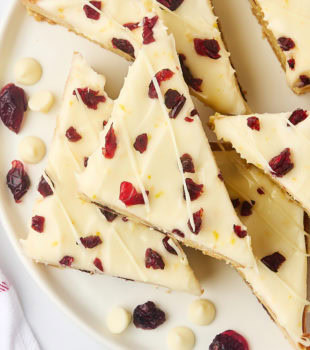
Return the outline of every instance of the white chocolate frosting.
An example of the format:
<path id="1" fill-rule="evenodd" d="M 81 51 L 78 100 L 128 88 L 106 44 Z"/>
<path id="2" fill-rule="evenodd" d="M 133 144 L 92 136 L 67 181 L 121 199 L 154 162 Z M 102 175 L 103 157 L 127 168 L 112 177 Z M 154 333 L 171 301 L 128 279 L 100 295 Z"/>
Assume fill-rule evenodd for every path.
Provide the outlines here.
<path id="1" fill-rule="evenodd" d="M 43 12 L 44 16 L 66 26 L 109 49 L 126 56 L 127 55 L 112 47 L 112 39 L 115 38 L 128 40 L 134 48 L 136 57 L 142 44 L 141 27 L 132 31 L 123 27 L 123 24 L 141 22 L 149 10 L 154 6 L 157 12 L 161 16 L 171 33 L 175 36 L 178 53 L 186 55 L 186 64 L 189 68 L 194 78 L 202 79 L 201 91 L 193 91 L 199 98 L 214 109 L 223 113 L 234 114 L 246 113 L 247 107 L 237 83 L 234 70 L 231 65 L 229 58 L 230 54 L 226 50 L 217 25 L 217 21 L 210 2 L 205 0 L 186 0 L 174 11 L 169 10 L 155 1 L 149 0 L 107 0 L 101 2 L 102 6 L 99 20 L 87 19 L 82 7 L 90 2 L 83 0 L 37 0 L 34 5 L 28 0 L 23 0 L 25 4 L 35 11 Z M 205 39 L 215 39 L 220 47 L 220 58 L 215 59 L 205 56 L 198 55 L 194 47 L 194 38 Z"/>
<path id="2" fill-rule="evenodd" d="M 195 344 L 195 336 L 193 332 L 190 328 L 186 327 L 176 327 L 172 329 L 168 332 L 167 339 L 168 348 L 171 350 L 191 350 L 194 348 Z"/>
<path id="3" fill-rule="evenodd" d="M 162 231 L 172 234 L 175 238 L 208 254 L 214 255 L 237 265 L 247 266 L 255 264 L 251 248 L 249 236 L 241 239 L 234 232 L 234 225 L 243 226 L 235 213 L 224 185 L 219 177 L 219 173 L 198 115 L 192 117 L 192 123 L 185 120 L 194 108 L 187 86 L 183 79 L 179 63 L 174 48 L 173 36 L 167 36 L 166 29 L 160 20 L 153 29 L 155 42 L 144 46 L 130 69 L 123 88 L 118 99 L 115 103 L 110 121 L 102 135 L 102 146 L 105 147 L 105 137 L 112 124 L 117 138 L 117 145 L 115 156 L 110 160 L 103 156 L 102 147 L 99 147 L 89 159 L 88 166 L 78 177 L 80 192 L 85 195 L 92 201 L 108 206 L 121 213 Z M 135 205 L 126 207 L 119 199 L 120 185 L 123 181 L 130 182 L 144 197 L 145 205 Z M 169 118 L 163 95 L 169 89 L 175 89 L 187 99 L 176 119 Z M 183 199 L 183 193 L 185 178 L 190 178 L 198 184 L 203 184 L 203 193 L 195 200 L 191 201 L 187 189 L 184 193 L 187 199 Z M 142 155 L 134 149 L 133 145 L 137 136 L 144 133 L 148 135 L 147 149 Z M 196 173 L 183 173 L 180 157 L 187 153 L 192 157 Z M 201 231 L 197 234 L 192 233 L 193 213 L 203 209 Z M 152 78 L 162 69 L 169 69 L 174 73 L 172 77 L 158 86 L 157 80 Z M 159 98 L 149 98 L 148 91 L 152 80 Z M 180 237 L 174 230 L 181 230 L 186 237 Z"/>
<path id="4" fill-rule="evenodd" d="M 273 180 L 285 189 L 296 201 L 300 203 L 307 212 L 310 213 L 310 195 L 308 189 L 310 185 L 310 160 L 308 155 L 310 154 L 310 118 L 308 117 L 296 125 L 288 122 L 292 112 L 287 113 L 254 115 L 259 119 L 260 125 L 260 131 L 254 130 L 247 126 L 247 115 L 233 117 L 217 116 L 213 118 L 217 137 L 231 143 L 240 155 L 250 163 L 255 165 L 271 176 L 272 169 L 269 164 L 270 160 L 281 153 L 284 149 L 289 148 L 291 156 L 290 157 L 294 166 L 291 170 L 281 177 L 277 176 L 272 176 Z M 309 116 L 310 112 L 305 111 Z"/>
<path id="5" fill-rule="evenodd" d="M 188 312 L 188 316 L 191 322 L 192 322 L 196 325 L 203 326 L 208 325 L 213 322 L 216 312 L 214 304 L 209 300 L 205 299 L 197 299 L 192 302 L 189 307 Z"/>
<path id="6" fill-rule="evenodd" d="M 71 71 L 65 90 L 63 103 L 57 122 L 57 126 L 53 142 L 49 154 L 49 158 L 45 178 L 53 190 L 53 195 L 38 199 L 34 206 L 33 215 L 45 217 L 44 229 L 41 234 L 31 228 L 27 239 L 22 242 L 26 254 L 36 261 L 60 267 L 60 260 L 66 255 L 74 258 L 71 267 L 92 272 L 102 272 L 93 264 L 96 258 L 100 259 L 105 273 L 123 278 L 152 283 L 174 289 L 200 295 L 201 289 L 189 265 L 186 257 L 180 246 L 170 238 L 168 242 L 174 249 L 177 254 L 172 254 L 166 250 L 162 241 L 165 236 L 144 226 L 129 221 L 125 222 L 119 216 L 112 222 L 108 222 L 97 206 L 88 203 L 78 198 L 75 174 L 81 172 L 84 167 L 84 157 L 88 157 L 98 146 L 99 134 L 103 127 L 103 122 L 109 118 L 113 104 L 104 91 L 105 78 L 92 70 L 80 55 L 75 54 Z M 74 97 L 73 92 L 85 87 L 98 92 L 100 96 L 105 96 L 106 101 L 98 103 L 97 110 L 86 108 L 79 95 Z M 145 268 L 145 253 L 149 247 L 160 255 L 165 265 L 163 269 Z M 86 248 L 81 244 L 80 237 L 84 236 L 95 235 L 100 237 L 102 243 L 93 248 Z M 74 127 L 82 137 L 78 142 L 70 142 L 65 135 L 69 127 Z"/>
<path id="7" fill-rule="evenodd" d="M 108 314 L 106 322 L 108 328 L 111 333 L 115 334 L 119 334 L 124 332 L 128 327 L 131 321 L 131 314 L 125 309 L 121 307 L 114 307 Z"/>
<path id="8" fill-rule="evenodd" d="M 35 59 L 30 57 L 26 57 L 21 59 L 16 62 L 14 69 L 15 77 L 18 83 L 20 83 L 26 85 L 32 85 L 39 81 L 41 78 L 42 72 L 42 68 L 39 62 Z"/>
<path id="9" fill-rule="evenodd" d="M 31 110 L 37 112 L 48 113 L 52 106 L 54 102 L 54 98 L 53 94 L 49 91 L 38 91 L 31 96 L 28 102 L 28 105 Z"/>
<path id="10" fill-rule="evenodd" d="M 306 344 L 302 338 L 303 334 L 303 315 L 307 300 L 307 263 L 304 226 L 303 221 L 304 211 L 290 200 L 286 194 L 265 175 L 253 166 L 248 166 L 240 158 L 234 150 L 221 152 L 214 152 L 216 159 L 223 174 L 231 199 L 240 199 L 240 204 L 236 209 L 241 219 L 247 227 L 252 239 L 253 250 L 258 263 L 256 268 L 244 268 L 239 270 L 253 289 L 256 295 L 271 312 L 277 324 L 285 329 L 290 337 L 296 345 L 300 342 Z M 276 274 L 260 261 L 264 257 L 279 251 L 286 259 Z M 241 202 L 255 200 L 251 215 L 247 216 L 240 215 Z M 257 188 L 263 190 L 264 194 L 259 194 Z"/>
<path id="11" fill-rule="evenodd" d="M 296 46 L 290 50 L 283 52 L 288 60 L 293 59 L 295 60 L 295 65 L 294 69 L 291 69 L 286 62 L 286 76 L 288 84 L 291 88 L 299 88 L 301 83 L 300 78 L 301 75 L 307 75 L 310 79 L 310 38 L 309 34 L 310 30 L 310 2 L 307 0 L 255 0 L 257 4 L 261 7 L 264 16 L 264 20 L 268 22 L 267 28 L 272 31 L 276 39 L 283 37 L 289 38 L 293 40 Z"/>
<path id="12" fill-rule="evenodd" d="M 39 163 L 44 157 L 46 152 L 46 148 L 45 144 L 41 138 L 33 136 L 27 136 L 22 139 L 18 146 L 19 157 L 26 163 L 33 164 Z"/>

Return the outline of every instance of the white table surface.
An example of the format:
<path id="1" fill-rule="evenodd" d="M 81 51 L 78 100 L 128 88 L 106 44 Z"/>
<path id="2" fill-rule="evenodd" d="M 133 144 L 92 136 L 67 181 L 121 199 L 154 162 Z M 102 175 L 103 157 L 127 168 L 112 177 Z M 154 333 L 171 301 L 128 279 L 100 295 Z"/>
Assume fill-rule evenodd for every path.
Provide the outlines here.
<path id="1" fill-rule="evenodd" d="M 87 334 L 58 309 L 39 288 L 32 279 L 17 256 L 0 222 L 0 268 L 6 275 L 15 287 L 27 319 L 39 343 L 42 350 L 100 350 L 109 350 L 97 342 Z M 4 18 L 7 5 L 12 0 L 0 0 L 0 23 Z M 14 350 L 12 349 L 0 349 L 3 350 Z"/>

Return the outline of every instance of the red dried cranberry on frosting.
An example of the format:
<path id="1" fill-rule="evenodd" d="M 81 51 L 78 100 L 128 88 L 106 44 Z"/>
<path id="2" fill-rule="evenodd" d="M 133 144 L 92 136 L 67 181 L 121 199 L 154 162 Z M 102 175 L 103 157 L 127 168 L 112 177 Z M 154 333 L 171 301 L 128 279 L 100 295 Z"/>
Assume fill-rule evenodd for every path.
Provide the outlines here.
<path id="1" fill-rule="evenodd" d="M 192 158 L 189 154 L 185 153 L 180 158 L 180 159 L 182 166 L 184 174 L 186 172 L 191 173 L 195 173 L 195 169 L 194 164 Z"/>
<path id="2" fill-rule="evenodd" d="M 174 11 L 182 4 L 184 0 L 157 0 L 157 2 L 161 3 L 163 5 L 169 9 L 169 10 Z"/>
<path id="3" fill-rule="evenodd" d="M 126 23 L 122 25 L 127 28 L 131 31 L 132 31 L 138 28 L 139 26 L 139 22 L 134 22 L 136 23 L 128 22 L 130 23 Z"/>
<path id="4" fill-rule="evenodd" d="M 41 233 L 45 230 L 44 229 L 45 218 L 41 216 L 35 215 L 37 216 L 32 217 L 32 223 L 31 225 L 32 229 L 40 233 Z"/>
<path id="5" fill-rule="evenodd" d="M 308 112 L 305 110 L 299 109 L 297 109 L 290 115 L 289 120 L 293 125 L 296 125 L 305 120 L 308 116 Z M 290 124 L 287 125 L 290 126 Z"/>
<path id="6" fill-rule="evenodd" d="M 185 234 L 181 231 L 178 229 L 174 229 L 173 228 L 172 233 L 175 234 L 180 237 L 183 238 L 185 237 Z"/>
<path id="7" fill-rule="evenodd" d="M 310 85 L 310 77 L 306 75 L 300 75 L 300 78 L 299 76 L 301 83 L 299 86 L 300 88 Z"/>
<path id="8" fill-rule="evenodd" d="M 203 210 L 201 207 L 201 209 L 194 213 L 193 214 L 194 225 L 196 227 L 193 229 L 191 224 L 189 219 L 188 222 L 188 226 L 191 232 L 197 235 L 200 231 L 202 223 L 202 220 Z"/>
<path id="9" fill-rule="evenodd" d="M 138 193 L 134 186 L 129 182 L 125 181 L 123 181 L 120 186 L 120 193 L 119 198 L 127 207 L 130 206 L 134 205 L 145 204 L 144 199 L 142 193 Z M 149 191 L 146 191 L 147 196 L 148 195 Z"/>
<path id="10" fill-rule="evenodd" d="M 189 86 L 198 92 L 202 92 L 201 87 L 203 80 L 198 78 L 194 78 L 190 70 L 186 64 L 185 65 L 186 56 L 183 54 L 179 54 L 179 58 L 182 71 L 184 79 L 188 86 Z"/>
<path id="11" fill-rule="evenodd" d="M 246 230 L 242 230 L 242 227 L 239 225 L 234 225 L 233 228 L 235 233 L 239 238 L 243 238 L 247 236 L 247 232 Z"/>
<path id="12" fill-rule="evenodd" d="M 248 117 L 247 120 L 247 126 L 251 128 L 253 130 L 261 131 L 260 130 L 260 123 L 259 118 L 258 118 L 254 116 L 252 117 Z"/>
<path id="13" fill-rule="evenodd" d="M 16 160 L 15 159 L 12 163 L 12 167 L 9 171 L 6 178 L 6 183 L 14 197 L 14 199 L 16 203 L 20 203 L 21 199 L 26 193 L 28 190 L 30 186 L 30 180 L 28 175 L 25 170 L 23 165 L 20 161 Z"/>
<path id="14" fill-rule="evenodd" d="M 280 253 L 278 252 L 276 252 L 272 254 L 264 257 L 261 260 L 268 268 L 274 272 L 278 272 L 279 269 L 281 265 L 285 262 L 286 258 Z"/>
<path id="15" fill-rule="evenodd" d="M 183 107 L 186 101 L 186 100 L 185 96 L 181 95 L 177 90 L 172 89 L 168 89 L 165 94 L 164 96 L 166 108 L 171 109 L 169 113 L 169 117 L 174 119 L 175 118 L 176 118 Z"/>
<path id="16" fill-rule="evenodd" d="M 53 195 L 53 191 L 49 184 L 48 183 L 42 175 L 39 183 L 38 186 L 38 191 L 44 198 L 49 196 L 52 195 Z"/>
<path id="17" fill-rule="evenodd" d="M 262 195 L 266 193 L 264 191 L 263 188 L 257 188 L 257 190 L 258 194 Z"/>
<path id="18" fill-rule="evenodd" d="M 284 51 L 288 51 L 294 48 L 295 46 L 295 45 L 294 41 L 290 38 L 285 37 L 281 37 L 277 39 L 279 45 L 283 52 Z"/>
<path id="19" fill-rule="evenodd" d="M 102 153 L 104 157 L 108 159 L 112 159 L 114 157 L 117 146 L 117 141 L 114 129 L 113 128 L 113 124 L 111 124 L 111 126 L 105 137 L 105 147 L 102 148 Z"/>
<path id="20" fill-rule="evenodd" d="M 143 153 L 146 151 L 148 143 L 148 138 L 146 133 L 144 133 L 142 134 L 137 136 L 133 146 L 138 152 Z"/>
<path id="21" fill-rule="evenodd" d="M 170 79 L 175 74 L 169 69 L 162 69 L 162 70 L 156 73 L 155 77 L 157 81 L 159 86 L 160 86 L 163 81 L 166 81 Z M 158 98 L 158 95 L 153 82 L 152 80 L 149 85 L 149 87 L 148 96 L 151 98 Z"/>
<path id="22" fill-rule="evenodd" d="M 241 216 L 250 216 L 252 213 L 252 208 L 253 206 L 248 201 L 244 201 L 242 204 L 240 211 Z"/>
<path id="23" fill-rule="evenodd" d="M 221 333 L 216 336 L 209 347 L 209 350 L 249 350 L 249 347 L 247 342 L 243 336 L 236 332 L 232 330 L 228 330 L 226 331 Z"/>
<path id="24" fill-rule="evenodd" d="M 113 38 L 112 41 L 113 48 L 116 48 L 123 52 L 127 53 L 129 55 L 134 58 L 135 58 L 135 51 L 133 46 L 129 41 L 125 39 L 121 39 Z"/>
<path id="25" fill-rule="evenodd" d="M 5 126 L 9 128 L 9 129 L 17 134 L 19 133 L 22 122 L 23 121 L 24 113 L 27 109 L 27 101 L 25 93 L 23 89 L 11 83 L 4 86 L 0 92 L 0 115 L 1 119 Z"/>
<path id="26" fill-rule="evenodd" d="M 162 258 L 159 253 L 150 248 L 148 248 L 145 253 L 145 264 L 146 268 L 160 269 L 163 270 L 165 266 L 165 264 Z"/>
<path id="27" fill-rule="evenodd" d="M 74 260 L 74 258 L 70 256 L 65 256 L 58 262 L 62 265 L 70 267 L 72 264 Z"/>
<path id="28" fill-rule="evenodd" d="M 103 272 L 104 272 L 104 270 L 102 262 L 99 258 L 96 257 L 93 262 L 93 263 L 97 269 L 98 269 Z"/>
<path id="29" fill-rule="evenodd" d="M 289 148 L 285 148 L 280 154 L 274 157 L 270 160 L 269 165 L 270 166 L 272 170 L 272 174 L 278 177 L 281 177 L 288 173 L 289 171 L 293 169 L 294 165 L 291 160 L 291 155 L 290 150 Z"/>
<path id="30" fill-rule="evenodd" d="M 234 208 L 240 207 L 238 206 L 241 204 L 239 198 L 235 198 L 237 199 L 232 199 L 231 201 L 233 205 Z"/>
<path id="31" fill-rule="evenodd" d="M 187 190 L 189 194 L 191 201 L 193 201 L 200 197 L 200 196 L 203 191 L 203 184 L 198 184 L 194 182 L 191 178 L 187 178 L 185 179 Z M 184 187 L 183 190 L 183 198 L 186 199 L 185 194 Z"/>
<path id="32" fill-rule="evenodd" d="M 86 5 L 83 6 L 83 10 L 84 10 L 86 16 L 91 19 L 95 20 L 99 20 L 100 16 L 100 12 L 94 9 L 93 7 L 86 4 Z M 99 10 L 101 10 L 101 1 L 90 1 L 88 2 Z"/>
<path id="33" fill-rule="evenodd" d="M 174 255 L 177 255 L 177 253 L 173 247 L 169 244 L 169 240 L 170 238 L 171 237 L 167 236 L 165 237 L 164 237 L 162 241 L 165 248 L 168 252 Z"/>
<path id="34" fill-rule="evenodd" d="M 102 207 L 104 208 L 100 208 L 100 211 L 105 217 L 108 222 L 113 222 L 118 215 L 117 214 L 112 212 L 110 208 L 106 207 Z"/>
<path id="35" fill-rule="evenodd" d="M 203 56 L 207 56 L 212 59 L 218 59 L 222 56 L 219 54 L 220 48 L 220 47 L 216 39 L 203 39 L 195 38 L 194 41 L 194 46 L 197 54 Z"/>
<path id="36" fill-rule="evenodd" d="M 149 44 L 155 41 L 153 34 L 153 29 L 156 24 L 158 20 L 158 16 L 151 17 L 153 18 L 144 17 L 143 22 L 143 31 L 142 35 L 143 39 L 143 44 Z"/>
<path id="37" fill-rule="evenodd" d="M 100 102 L 103 103 L 106 101 L 106 97 L 103 95 L 99 95 L 99 91 L 97 91 L 90 89 L 86 87 L 87 88 L 77 88 L 78 93 L 80 96 L 84 104 L 89 108 L 97 111 L 98 105 Z M 73 93 L 73 95 L 77 96 L 76 91 L 77 90 L 74 90 Z"/>
<path id="38" fill-rule="evenodd" d="M 75 128 L 71 126 L 72 127 L 68 128 L 65 135 L 70 142 L 77 142 L 82 139 L 82 136 L 77 132 Z"/>
<path id="39" fill-rule="evenodd" d="M 293 69 L 294 71 L 295 65 L 295 60 L 296 59 L 292 58 L 287 61 L 288 65 L 292 71 Z"/>
<path id="40" fill-rule="evenodd" d="M 102 242 L 101 238 L 99 236 L 95 235 L 91 235 L 84 237 L 80 237 L 80 240 L 83 245 L 85 248 L 89 248 L 91 249 L 101 244 Z"/>
<path id="41" fill-rule="evenodd" d="M 166 319 L 165 314 L 163 311 L 156 307 L 156 306 L 153 302 L 149 301 L 141 305 L 139 305 L 134 309 L 133 316 L 133 322 L 135 326 L 135 327 L 140 328 L 146 330 L 150 330 L 155 329 L 159 326 L 164 323 Z"/>

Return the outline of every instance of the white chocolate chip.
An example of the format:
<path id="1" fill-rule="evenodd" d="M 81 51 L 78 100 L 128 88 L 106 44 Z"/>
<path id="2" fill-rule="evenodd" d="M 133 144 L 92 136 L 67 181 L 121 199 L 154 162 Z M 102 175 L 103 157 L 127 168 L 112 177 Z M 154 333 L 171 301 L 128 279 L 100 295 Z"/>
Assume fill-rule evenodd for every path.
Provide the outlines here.
<path id="1" fill-rule="evenodd" d="M 30 97 L 28 104 L 29 108 L 33 111 L 47 113 L 50 109 L 52 106 L 54 102 L 54 97 L 51 92 L 47 91 L 39 91 Z"/>
<path id="2" fill-rule="evenodd" d="M 215 308 L 214 304 L 210 301 L 206 299 L 200 299 L 193 301 L 190 305 L 188 311 L 188 316 L 191 321 L 195 324 L 200 326 L 209 324 L 214 320 L 215 316 Z"/>
<path id="3" fill-rule="evenodd" d="M 25 85 L 30 85 L 34 84 L 39 81 L 42 75 L 42 68 L 39 62 L 33 58 L 23 58 L 18 61 L 15 65 L 14 69 L 15 77 L 17 81 L 18 82 Z"/>
<path id="4" fill-rule="evenodd" d="M 167 337 L 167 343 L 170 350 L 192 350 L 195 344 L 195 336 L 191 329 L 190 329 L 186 327 L 177 327 L 170 330 Z"/>
<path id="5" fill-rule="evenodd" d="M 44 157 L 46 152 L 46 148 L 44 143 L 40 138 L 33 136 L 30 136 L 23 138 L 21 142 L 19 143 L 18 150 L 20 158 L 26 163 L 34 164 L 40 162 L 43 158 Z"/>
<path id="6" fill-rule="evenodd" d="M 121 307 L 114 307 L 109 313 L 106 320 L 107 326 L 110 332 L 114 334 L 119 334 L 125 331 L 129 325 L 131 321 L 131 315 L 128 311 Z"/>

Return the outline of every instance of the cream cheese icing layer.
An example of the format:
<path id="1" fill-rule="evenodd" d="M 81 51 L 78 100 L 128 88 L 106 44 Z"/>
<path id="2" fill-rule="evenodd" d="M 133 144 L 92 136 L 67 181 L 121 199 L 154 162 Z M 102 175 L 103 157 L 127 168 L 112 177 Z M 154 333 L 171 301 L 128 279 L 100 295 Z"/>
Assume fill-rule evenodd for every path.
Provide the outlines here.
<path id="1" fill-rule="evenodd" d="M 277 324 L 285 330 L 298 349 L 298 342 L 306 344 L 303 339 L 303 318 L 307 295 L 307 264 L 305 238 L 306 233 L 303 228 L 303 210 L 290 200 L 288 196 L 265 175 L 253 166 L 248 166 L 239 157 L 235 151 L 225 151 L 223 152 L 214 152 L 216 159 L 223 174 L 225 182 L 232 200 L 238 199 L 240 203 L 236 209 L 242 221 L 247 227 L 252 240 L 253 250 L 255 256 L 259 261 L 257 268 L 241 268 L 240 272 L 251 286 L 255 294 L 271 313 Z M 279 269 L 277 273 L 270 270 L 259 260 L 275 252 L 280 252 L 286 259 Z M 255 201 L 252 210 L 252 214 L 248 216 L 241 216 L 241 208 L 243 201 Z"/>
<path id="2" fill-rule="evenodd" d="M 214 124 L 214 130 L 218 138 L 230 142 L 240 155 L 250 163 L 254 164 L 268 174 L 293 197 L 296 201 L 300 203 L 307 212 L 310 213 L 310 193 L 306 190 L 310 185 L 310 161 L 308 156 L 310 152 L 310 120 L 308 111 L 298 110 L 293 112 L 274 114 L 269 114 L 253 115 L 259 122 L 260 130 L 251 129 L 248 125 L 248 116 L 244 115 L 242 116 L 228 117 L 219 115 L 212 118 L 210 122 Z M 282 167 L 278 163 L 278 171 L 275 167 L 275 158 L 283 152 L 286 152 L 289 157 L 284 163 Z M 269 164 L 274 163 L 273 167 L 278 173 L 278 177 Z M 289 169 L 285 172 L 286 162 Z"/>
<path id="3" fill-rule="evenodd" d="M 113 104 L 104 91 L 105 79 L 92 70 L 80 55 L 75 54 L 71 71 L 66 87 L 62 106 L 57 123 L 57 127 L 49 155 L 45 178 L 54 194 L 37 200 L 34 206 L 33 215 L 45 217 L 43 233 L 39 233 L 31 228 L 27 239 L 21 242 L 26 254 L 36 261 L 60 267 L 62 258 L 66 256 L 74 258 L 71 267 L 92 272 L 102 272 L 96 258 L 100 260 L 104 272 L 111 275 L 139 281 L 147 282 L 200 295 L 201 289 L 189 265 L 186 257 L 180 246 L 171 238 L 167 237 L 165 244 L 173 248 L 175 254 L 170 252 L 165 248 L 163 240 L 165 236 L 144 226 L 128 221 L 123 221 L 121 217 L 117 217 L 110 223 L 97 207 L 82 200 L 77 196 L 77 185 L 75 174 L 81 172 L 85 165 L 85 159 L 97 148 L 99 141 L 99 134 L 104 124 L 110 116 Z M 97 103 L 97 109 L 90 109 L 83 103 L 79 88 L 87 88 L 98 92 L 98 96 L 105 96 L 105 102 Z M 164 264 L 164 269 L 145 268 L 145 253 L 150 248 L 162 257 Z M 80 239 L 90 236 L 100 237 L 101 243 L 93 248 L 85 248 Z M 66 136 L 67 130 L 73 126 L 82 138 L 76 142 L 70 142 Z M 77 91 L 76 95 L 72 94 Z"/>
<path id="4" fill-rule="evenodd" d="M 293 90 L 299 93 L 310 89 L 310 39 L 309 35 L 310 29 L 310 2 L 307 0 L 256 0 L 252 0 L 254 7 L 259 6 L 264 20 L 267 24 L 267 29 L 272 32 L 276 40 L 282 38 L 291 39 L 295 46 L 291 48 L 288 47 L 282 52 L 286 59 L 285 66 L 286 76 L 288 84 Z M 307 84 L 302 83 L 303 78 Z"/>
<path id="5" fill-rule="evenodd" d="M 34 11 L 53 21 L 61 24 L 113 51 L 124 56 L 129 59 L 133 59 L 137 54 L 142 45 L 141 26 L 136 26 L 134 30 L 130 30 L 122 25 L 130 23 L 139 24 L 153 6 L 176 39 L 178 53 L 185 56 L 184 63 L 189 69 L 193 78 L 203 80 L 191 91 L 201 100 L 216 110 L 223 113 L 234 114 L 246 113 L 248 108 L 242 96 L 236 79 L 235 72 L 230 62 L 229 56 L 221 37 L 217 24 L 217 19 L 213 12 L 211 2 L 204 0 L 185 0 L 176 10 L 171 11 L 154 0 L 107 0 L 101 2 L 101 10 L 97 10 L 89 1 L 81 0 L 22 0 L 24 4 Z M 219 46 L 219 57 L 215 59 L 197 54 L 194 45 L 194 39 L 215 40 Z M 126 40 L 133 46 L 134 54 L 129 55 L 122 51 L 118 50 L 112 42 L 113 38 Z M 95 20 L 87 17 L 82 7 L 87 5 L 97 12 L 99 18 Z"/>
<path id="6" fill-rule="evenodd" d="M 234 225 L 243 226 L 235 213 L 215 162 L 199 118 L 192 102 L 186 85 L 182 77 L 180 65 L 175 52 L 173 36 L 167 36 L 166 29 L 160 20 L 153 28 L 155 41 L 143 47 L 134 63 L 130 68 L 123 88 L 118 99 L 114 105 L 112 116 L 102 136 L 102 145 L 89 159 L 88 165 L 84 172 L 78 175 L 79 189 L 91 201 L 108 206 L 121 213 L 162 231 L 172 233 L 174 237 L 209 254 L 226 260 L 236 265 L 248 266 L 253 265 L 254 259 L 251 249 L 250 237 L 239 238 L 234 231 Z M 120 199 L 120 185 L 124 182 L 130 183 L 143 199 L 145 204 L 126 206 Z M 170 117 L 172 109 L 166 107 L 165 101 L 172 90 L 185 102 L 174 119 Z M 113 128 L 117 144 L 114 156 L 109 160 L 103 154 L 108 146 L 107 141 L 111 128 Z M 141 154 L 134 148 L 136 137 L 146 133 L 148 141 L 146 150 Z M 181 158 L 187 154 L 192 160 L 196 172 L 183 172 Z M 192 181 L 203 186 L 203 192 L 194 200 L 190 200 Z M 159 85 L 154 75 L 169 69 L 173 76 Z M 202 222 L 196 233 L 192 233 L 194 221 L 198 222 L 200 217 Z M 150 85 L 156 93 L 159 98 L 149 98 Z M 183 185 L 189 182 L 189 187 Z"/>

